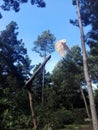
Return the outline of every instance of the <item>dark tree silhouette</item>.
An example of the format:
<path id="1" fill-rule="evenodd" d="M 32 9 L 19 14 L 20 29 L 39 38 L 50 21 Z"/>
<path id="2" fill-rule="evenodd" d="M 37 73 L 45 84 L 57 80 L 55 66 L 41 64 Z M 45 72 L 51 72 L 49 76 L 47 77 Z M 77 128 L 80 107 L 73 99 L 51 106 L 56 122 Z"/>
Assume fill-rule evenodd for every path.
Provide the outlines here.
<path id="1" fill-rule="evenodd" d="M 0 8 L 5 11 L 15 10 L 13 11 L 18 12 L 20 9 L 20 5 L 28 2 L 28 0 L 3 0 L 0 4 Z M 31 4 L 33 5 L 37 5 L 35 6 L 42 8 L 46 6 L 45 2 L 42 0 L 31 0 Z M 0 12 L 0 18 L 2 18 L 2 14 Z"/>

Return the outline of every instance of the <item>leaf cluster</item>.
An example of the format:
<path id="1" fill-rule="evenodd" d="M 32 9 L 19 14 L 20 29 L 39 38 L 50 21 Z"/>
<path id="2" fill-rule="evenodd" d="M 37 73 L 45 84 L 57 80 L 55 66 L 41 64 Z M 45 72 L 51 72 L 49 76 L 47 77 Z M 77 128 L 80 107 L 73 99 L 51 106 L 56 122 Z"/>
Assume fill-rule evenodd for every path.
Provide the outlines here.
<path id="1" fill-rule="evenodd" d="M 24 82 L 28 77 L 30 73 L 30 71 L 32 67 L 30 65 L 31 62 L 27 54 L 27 51 L 25 47 L 24 49 L 24 42 L 23 44 L 22 39 L 20 40 L 17 39 L 18 32 L 15 31 L 18 29 L 18 28 L 16 23 L 12 21 L 9 25 L 7 25 L 5 30 L 1 32 L 0 37 L 0 80 L 2 84 L 1 83 L 1 87 L 17 86 L 20 87 L 20 86 L 23 87 Z"/>
<path id="2" fill-rule="evenodd" d="M 27 3 L 29 1 L 27 0 L 3 0 L 0 4 L 1 4 L 0 7 L 2 10 L 7 11 L 14 10 L 15 12 L 19 12 L 20 8 L 20 5 L 23 4 Z M 31 0 L 31 4 L 33 5 L 37 5 L 37 7 L 41 7 L 42 8 L 46 6 L 46 3 L 42 0 Z M 2 14 L 0 12 L 0 18 L 2 18 Z"/>
<path id="3" fill-rule="evenodd" d="M 54 50 L 54 42 L 56 39 L 54 35 L 49 31 L 51 30 L 47 30 L 47 31 L 42 32 L 42 34 L 38 36 L 37 40 L 34 42 L 34 46 L 32 50 L 38 53 L 40 53 L 38 54 L 42 57 L 46 57 L 49 53 L 50 55 Z"/>

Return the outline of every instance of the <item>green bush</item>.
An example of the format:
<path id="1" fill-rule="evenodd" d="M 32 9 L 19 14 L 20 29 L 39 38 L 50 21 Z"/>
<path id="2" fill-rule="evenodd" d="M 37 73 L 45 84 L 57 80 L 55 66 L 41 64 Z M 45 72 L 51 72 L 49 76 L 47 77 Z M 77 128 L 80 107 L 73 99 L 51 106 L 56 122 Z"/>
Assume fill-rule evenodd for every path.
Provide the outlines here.
<path id="1" fill-rule="evenodd" d="M 42 128 L 47 129 L 53 129 L 54 130 L 59 128 L 63 128 L 65 124 L 69 124 L 74 122 L 74 119 L 71 111 L 64 109 L 63 108 L 58 110 L 54 112 L 50 110 L 46 109 L 48 108 L 42 107 L 43 108 L 40 107 L 38 108 L 37 109 L 37 118 L 38 126 L 41 130 Z M 38 110 L 39 108 L 39 112 Z"/>
<path id="2" fill-rule="evenodd" d="M 7 108 L 4 112 L 3 116 L 2 125 L 3 128 L 1 129 L 6 130 L 16 130 L 20 129 L 33 127 L 32 123 L 31 116 L 27 115 L 21 115 L 21 113 L 17 113 L 17 116 L 15 112 L 14 114 L 13 112 L 8 110 Z"/>
<path id="3" fill-rule="evenodd" d="M 58 111 L 54 113 L 52 121 L 53 123 L 53 128 L 55 129 L 59 128 L 63 128 L 65 125 L 66 123 L 67 125 L 73 123 L 74 121 L 74 119 L 71 111 L 69 110 L 61 109 L 59 110 Z"/>
<path id="4" fill-rule="evenodd" d="M 40 130 L 42 129 L 49 130 L 47 129 L 51 129 L 55 130 L 60 128 L 64 128 L 65 125 L 73 124 L 73 123 L 77 124 L 85 122 L 84 121 L 84 119 L 87 115 L 85 111 L 85 109 L 79 109 L 67 110 L 64 108 L 60 108 L 54 109 L 50 107 L 48 107 L 50 106 L 46 104 L 44 105 L 37 105 L 35 108 L 35 115 L 37 119 L 38 126 Z"/>
<path id="5" fill-rule="evenodd" d="M 86 108 L 79 108 L 81 109 L 77 108 L 79 109 L 73 109 L 72 112 L 74 114 L 72 114 L 74 118 L 74 123 L 79 124 L 84 123 L 84 120 L 87 116 L 85 109 Z"/>

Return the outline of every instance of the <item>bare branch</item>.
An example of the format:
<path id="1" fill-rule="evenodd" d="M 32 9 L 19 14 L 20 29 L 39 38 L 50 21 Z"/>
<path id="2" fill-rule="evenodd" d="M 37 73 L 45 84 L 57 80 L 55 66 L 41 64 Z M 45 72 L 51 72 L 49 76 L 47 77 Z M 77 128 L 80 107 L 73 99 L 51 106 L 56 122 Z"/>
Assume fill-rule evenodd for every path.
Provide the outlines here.
<path id="1" fill-rule="evenodd" d="M 47 62 L 51 57 L 51 55 L 49 55 L 39 67 L 34 73 L 31 77 L 25 84 L 25 88 L 29 89 L 28 88 L 28 86 L 31 82 L 32 81 L 33 81 L 36 76 L 45 65 Z"/>

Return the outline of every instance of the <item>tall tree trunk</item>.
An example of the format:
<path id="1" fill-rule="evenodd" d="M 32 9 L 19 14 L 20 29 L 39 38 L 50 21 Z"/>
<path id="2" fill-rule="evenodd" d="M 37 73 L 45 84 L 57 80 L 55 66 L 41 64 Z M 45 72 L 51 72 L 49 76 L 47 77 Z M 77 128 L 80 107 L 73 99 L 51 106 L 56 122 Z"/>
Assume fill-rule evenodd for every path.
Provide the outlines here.
<path id="1" fill-rule="evenodd" d="M 85 78 L 87 85 L 89 98 L 91 113 L 92 118 L 93 128 L 94 130 L 98 130 L 98 124 L 96 111 L 94 99 L 92 87 L 90 79 L 88 72 L 87 60 L 86 51 L 85 43 L 84 40 L 85 42 L 84 37 L 84 33 L 82 25 L 80 11 L 79 4 L 78 0 L 76 0 L 76 4 L 78 16 L 79 25 L 81 38 L 81 44 L 82 48 L 83 60 L 84 72 Z"/>
<path id="2" fill-rule="evenodd" d="M 87 104 L 85 96 L 82 88 L 81 87 L 80 85 L 80 90 L 82 95 L 85 106 L 85 107 L 87 114 L 88 118 L 91 118 Z"/>
<path id="3" fill-rule="evenodd" d="M 42 86 L 42 105 L 44 102 L 44 93 L 45 81 L 45 65 L 43 68 L 43 73 Z M 46 47 L 44 43 L 44 61 L 46 58 Z"/>
<path id="4" fill-rule="evenodd" d="M 32 95 L 30 91 L 28 91 L 29 101 L 31 112 L 33 123 L 34 126 L 34 130 L 37 130 L 37 123 L 35 118 L 34 109 L 33 102 Z"/>
<path id="5" fill-rule="evenodd" d="M 44 102 L 44 93 L 45 81 L 45 65 L 43 68 L 43 73 L 42 86 L 42 105 Z"/>

